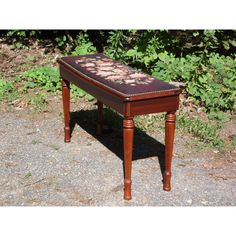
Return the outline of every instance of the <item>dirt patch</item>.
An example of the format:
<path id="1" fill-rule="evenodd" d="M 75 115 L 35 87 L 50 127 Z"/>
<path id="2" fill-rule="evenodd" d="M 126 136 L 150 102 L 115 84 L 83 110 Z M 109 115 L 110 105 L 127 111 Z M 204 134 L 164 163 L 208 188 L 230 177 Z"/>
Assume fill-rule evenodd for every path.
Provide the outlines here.
<path id="1" fill-rule="evenodd" d="M 71 199 L 75 201 L 79 201 L 79 202 L 87 205 L 91 203 L 92 202 L 92 198 L 87 197 L 83 195 L 78 191 L 76 191 L 72 193 L 71 198 Z"/>
<path id="2" fill-rule="evenodd" d="M 232 119 L 229 121 L 223 124 L 223 126 L 219 133 L 220 137 L 225 140 L 227 141 L 231 141 L 232 137 L 235 136 L 236 136 L 236 116 L 232 116 Z"/>
<path id="3" fill-rule="evenodd" d="M 124 185 L 119 185 L 115 187 L 110 191 L 115 192 L 117 192 L 122 191 L 124 187 L 122 186 Z"/>
<path id="4" fill-rule="evenodd" d="M 215 179 L 216 180 L 222 180 L 226 181 L 229 180 L 236 179 L 236 152 L 234 149 L 233 151 L 221 153 L 221 152 L 216 153 L 212 152 L 214 154 L 208 159 L 207 159 L 203 166 L 208 172 L 209 176 Z"/>
<path id="5" fill-rule="evenodd" d="M 45 48 L 40 48 L 36 41 L 32 46 L 23 48 L 24 49 L 17 49 L 13 50 L 6 44 L 0 43 L 0 75 L 2 75 L 6 78 L 7 78 L 13 77 L 32 67 L 46 65 L 50 64 L 55 66 L 57 65 L 56 61 L 57 57 L 61 56 L 61 53 L 59 51 L 46 53 L 46 52 Z"/>

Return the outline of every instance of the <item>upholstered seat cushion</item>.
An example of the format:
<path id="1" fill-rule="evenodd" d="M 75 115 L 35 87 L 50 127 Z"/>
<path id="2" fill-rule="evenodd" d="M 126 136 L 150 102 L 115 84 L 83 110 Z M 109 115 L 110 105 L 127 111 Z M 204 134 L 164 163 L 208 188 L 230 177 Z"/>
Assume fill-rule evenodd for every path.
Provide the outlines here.
<path id="1" fill-rule="evenodd" d="M 121 63 L 101 54 L 91 54 L 93 55 L 75 56 L 67 56 L 60 59 L 63 63 L 76 70 L 84 76 L 94 80 L 107 86 L 114 90 L 115 90 L 124 95 L 129 96 L 139 95 L 149 93 L 155 93 L 169 91 L 177 92 L 180 89 L 168 83 L 159 80 L 153 77 Z"/>

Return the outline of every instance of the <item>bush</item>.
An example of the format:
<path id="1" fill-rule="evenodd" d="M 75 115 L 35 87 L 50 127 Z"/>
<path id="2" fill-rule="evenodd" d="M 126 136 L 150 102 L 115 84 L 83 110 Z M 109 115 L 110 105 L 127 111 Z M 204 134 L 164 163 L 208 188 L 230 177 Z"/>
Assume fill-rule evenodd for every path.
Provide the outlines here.
<path id="1" fill-rule="evenodd" d="M 210 112 L 220 110 L 224 111 L 229 110 L 235 110 L 236 80 L 236 61 L 229 57 L 222 56 L 212 53 L 205 62 L 201 57 L 193 55 L 182 58 L 176 58 L 171 54 L 166 52 L 159 55 L 159 61 L 154 66 L 152 70 L 152 75 L 162 80 L 169 81 L 181 81 L 186 83 L 187 87 L 187 91 L 190 96 L 195 99 L 195 102 L 203 106 Z"/>
<path id="2" fill-rule="evenodd" d="M 236 46 L 236 31 L 209 30 L 201 31 L 168 31 L 164 30 L 160 31 L 153 30 L 141 31 L 134 30 L 124 31 L 111 31 L 108 40 L 108 45 L 105 51 L 107 55 L 143 70 L 164 81 L 178 81 L 185 82 L 187 87 L 186 89 L 189 95 L 197 105 L 205 106 L 207 112 L 211 113 L 215 113 L 219 111 L 235 111 L 236 71 L 236 63 L 234 50 Z"/>
<path id="3" fill-rule="evenodd" d="M 24 72 L 18 79 L 19 80 L 23 79 L 24 80 L 24 88 L 25 90 L 37 88 L 45 90 L 49 92 L 53 92 L 54 93 L 60 91 L 61 91 L 61 81 L 58 68 L 57 68 L 50 66 L 42 66 L 44 67 L 40 67 L 34 68 Z M 94 97 L 88 94 L 81 89 L 76 86 L 72 84 L 71 85 L 71 91 L 72 97 L 86 97 L 86 99 L 90 101 L 94 100 Z"/>
<path id="4" fill-rule="evenodd" d="M 40 33 L 40 31 L 30 30 L 8 30 L 6 34 L 6 41 L 10 44 L 12 49 L 19 49 L 24 47 L 24 45 L 27 45 L 31 39 L 36 39 L 36 37 L 39 37 Z"/>
<path id="5" fill-rule="evenodd" d="M 6 98 L 7 94 L 13 91 L 13 84 L 4 80 L 0 78 L 0 100 L 2 100 L 5 96 Z"/>
<path id="6" fill-rule="evenodd" d="M 96 53 L 97 50 L 96 49 L 93 45 L 93 43 L 89 40 L 88 35 L 87 33 L 80 32 L 80 34 L 76 36 L 74 47 L 75 45 L 75 47 L 71 53 L 73 55 L 83 55 L 87 54 Z"/>
<path id="7" fill-rule="evenodd" d="M 25 89 L 33 88 L 37 88 L 36 87 L 45 89 L 50 92 L 54 92 L 61 89 L 61 85 L 59 76 L 59 72 L 58 69 L 50 66 L 43 66 L 45 67 L 40 67 L 34 68 L 24 72 L 21 76 L 21 77 L 26 79 L 24 86 Z"/>
<path id="8" fill-rule="evenodd" d="M 220 111 L 235 111 L 236 71 L 235 59 L 236 39 L 236 30 L 111 30 L 87 31 L 83 30 L 77 31 L 39 31 L 13 30 L 2 33 L 8 42 L 12 43 L 16 49 L 21 46 L 16 43 L 25 44 L 32 39 L 35 38 L 40 41 L 50 41 L 52 45 L 61 49 L 65 54 L 76 55 L 88 54 L 100 51 L 111 57 L 149 73 L 162 80 L 169 81 L 178 81 L 185 82 L 187 86 L 186 90 L 189 96 L 193 98 L 195 103 L 198 105 L 206 107 L 207 112 L 212 113 Z M 36 76 L 39 84 L 50 90 L 54 91 L 58 89 L 57 84 L 57 80 L 51 82 L 50 75 L 51 72 L 44 72 L 49 74 L 49 80 L 47 81 L 40 76 L 40 69 L 38 69 L 39 75 Z M 81 94 L 78 96 L 84 96 L 84 92 L 73 88 L 76 94 Z M 29 80 L 27 86 L 34 86 L 34 79 Z M 26 75 L 30 78 L 32 75 Z"/>

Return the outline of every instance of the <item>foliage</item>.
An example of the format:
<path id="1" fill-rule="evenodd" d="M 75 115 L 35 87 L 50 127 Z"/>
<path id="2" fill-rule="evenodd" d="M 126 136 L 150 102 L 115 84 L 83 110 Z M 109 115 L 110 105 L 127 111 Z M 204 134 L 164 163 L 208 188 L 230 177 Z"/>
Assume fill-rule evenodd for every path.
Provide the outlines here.
<path id="1" fill-rule="evenodd" d="M 222 119 L 222 112 L 227 111 L 235 111 L 235 105 L 236 63 L 235 59 L 236 53 L 236 30 L 107 30 L 109 31 L 101 30 L 97 31 L 89 30 L 69 31 L 71 30 L 62 31 L 58 30 L 48 31 L 44 31 L 10 30 L 5 32 L 5 37 L 9 43 L 13 44 L 13 48 L 17 48 L 26 43 L 34 38 L 42 42 L 50 42 L 55 46 L 59 48 L 67 55 L 79 55 L 93 53 L 99 50 L 111 57 L 149 73 L 162 80 L 169 81 L 180 81 L 186 83 L 186 89 L 188 94 L 197 105 L 205 107 L 211 118 L 215 118 Z M 41 85 L 53 91 L 58 90 L 56 81 L 49 81 L 45 85 L 42 80 Z M 84 92 L 75 88 L 75 95 L 84 96 Z M 38 74 L 37 78 L 40 80 Z"/>
<path id="2" fill-rule="evenodd" d="M 236 61 L 229 57 L 221 56 L 218 54 L 210 54 L 208 60 L 204 62 L 199 56 L 191 55 L 184 58 L 176 58 L 172 55 L 168 55 L 167 53 L 161 53 L 159 60 L 152 69 L 152 75 L 162 80 L 171 81 L 181 81 L 186 83 L 187 87 L 187 91 L 190 96 L 194 98 L 196 103 L 206 107 L 207 111 L 214 113 L 219 110 L 235 110 L 236 80 Z"/>
<path id="3" fill-rule="evenodd" d="M 8 81 L 4 79 L 0 78 L 0 101 L 2 100 L 6 101 L 11 102 L 19 98 L 20 97 L 20 93 L 19 92 L 15 87 L 15 83 L 12 81 Z"/>
<path id="4" fill-rule="evenodd" d="M 65 54 L 78 55 L 82 55 L 94 53 L 97 51 L 93 44 L 89 39 L 89 37 L 86 31 L 80 31 L 78 34 L 74 35 L 73 36 L 68 33 L 60 35 L 55 38 L 56 45 L 61 49 L 67 53 Z"/>
<path id="5" fill-rule="evenodd" d="M 60 35 L 56 37 L 55 40 L 56 43 L 58 47 L 62 50 L 66 50 L 69 45 L 69 37 L 66 35 Z"/>
<path id="6" fill-rule="evenodd" d="M 197 105 L 204 106 L 212 118 L 222 119 L 222 111 L 235 111 L 236 79 L 236 62 L 234 58 L 234 54 L 232 49 L 236 47 L 235 31 L 231 31 L 224 35 L 224 31 L 216 30 L 192 31 L 168 31 L 164 30 L 160 31 L 150 30 L 140 32 L 135 30 L 125 31 L 111 31 L 108 40 L 109 45 L 106 49 L 106 54 L 115 59 L 118 59 L 152 74 L 159 79 L 167 81 L 180 81 L 186 83 L 188 95 L 193 98 L 193 100 Z M 232 57 L 218 54 L 218 51 L 222 53 L 223 49 L 226 55 L 231 53 Z M 222 48 L 221 45 L 229 45 Z"/>
<path id="7" fill-rule="evenodd" d="M 105 49 L 105 53 L 109 56 L 115 59 L 120 60 L 129 64 L 131 64 L 141 69 L 145 69 L 145 68 L 150 66 L 151 62 L 153 62 L 157 57 L 157 51 L 162 50 L 163 48 L 158 41 L 155 33 L 156 31 L 149 30 L 149 31 L 140 32 L 140 33 L 136 30 L 132 30 L 126 31 L 118 30 L 109 32 L 108 45 Z"/>
<path id="8" fill-rule="evenodd" d="M 10 82 L 8 82 L 0 78 L 0 100 L 1 100 L 7 96 L 7 94 L 13 91 L 13 84 Z"/>
<path id="9" fill-rule="evenodd" d="M 40 92 L 37 93 L 37 94 L 30 99 L 30 103 L 34 108 L 35 110 L 39 112 L 43 111 L 46 107 L 47 106 L 46 95 L 44 93 Z"/>
<path id="10" fill-rule="evenodd" d="M 0 34 L 5 38 L 8 43 L 15 43 L 19 42 L 25 44 L 29 43 L 30 39 L 35 39 L 42 43 L 51 41 L 50 42 L 64 51 L 69 52 L 73 51 L 77 45 L 78 35 L 82 37 L 89 38 L 89 42 L 93 44 L 97 44 L 97 38 L 99 38 L 99 42 L 107 53 L 116 59 L 125 57 L 123 56 L 128 50 L 137 48 L 137 52 L 145 54 L 150 57 L 157 52 L 161 52 L 166 51 L 173 54 L 178 57 L 185 57 L 185 56 L 193 53 L 198 55 L 202 54 L 206 55 L 213 52 L 223 55 L 235 55 L 236 43 L 236 30 L 98 30 L 51 30 L 52 31 L 44 30 L 10 30 L 8 31 L 0 31 Z M 148 65 L 149 63 L 147 57 L 145 60 Z M 127 56 L 131 59 L 134 56 Z M 132 50 L 128 54 L 132 54 Z"/>
<path id="11" fill-rule="evenodd" d="M 26 79 L 24 86 L 25 89 L 39 88 L 43 88 L 50 92 L 54 92 L 60 89 L 60 85 L 59 74 L 58 69 L 50 66 L 46 66 L 44 67 L 40 67 L 34 68 L 24 72 L 21 76 L 21 77 Z"/>
<path id="12" fill-rule="evenodd" d="M 11 44 L 11 48 L 14 49 L 18 49 L 23 48 L 23 46 L 29 42 L 29 39 L 37 37 L 40 32 L 39 32 L 32 30 L 9 30 L 6 34 L 6 36 L 7 42 Z"/>
<path id="13" fill-rule="evenodd" d="M 125 61 L 125 57 L 124 53 L 126 50 L 125 43 L 127 43 L 127 38 L 123 32 L 124 31 L 117 30 L 119 31 L 113 31 L 109 32 L 109 37 L 107 41 L 109 45 L 110 46 L 105 49 L 105 54 L 109 56 L 114 59 L 123 61 L 124 63 Z"/>
<path id="14" fill-rule="evenodd" d="M 56 92 L 61 91 L 61 81 L 58 68 L 57 68 L 50 66 L 45 66 L 41 67 L 37 67 L 24 72 L 18 79 L 19 80 L 23 79 L 24 81 L 24 88 L 25 90 L 32 89 L 36 88 L 46 90 L 46 91 L 55 93 Z M 72 84 L 71 89 L 72 97 L 84 97 L 88 100 L 90 101 L 94 100 L 94 97 L 88 94 L 81 89 L 76 86 Z"/>
<path id="15" fill-rule="evenodd" d="M 108 55 L 116 59 L 122 59 L 129 63 L 133 61 L 141 63 L 141 64 L 148 68 L 158 60 L 158 53 L 167 52 L 168 54 L 172 54 L 176 57 L 185 57 L 190 54 L 201 55 L 201 57 L 207 57 L 207 55 L 213 52 L 223 55 L 228 55 L 235 56 L 236 42 L 236 31 L 212 30 L 190 30 L 186 31 L 182 30 L 143 30 L 117 30 L 108 32 L 109 36 L 107 42 L 109 43 L 105 49 Z M 228 44 L 228 47 L 222 46 Z"/>
<path id="16" fill-rule="evenodd" d="M 74 55 L 82 55 L 94 53 L 96 52 L 96 48 L 94 47 L 92 42 L 89 40 L 88 35 L 87 33 L 80 32 L 80 34 L 76 36 L 75 43 L 75 47 L 72 51 L 71 54 Z"/>
<path id="17" fill-rule="evenodd" d="M 183 129 L 183 130 L 193 134 L 196 137 L 203 142 L 208 144 L 212 146 L 216 146 L 221 147 L 224 143 L 217 133 L 217 131 L 220 127 L 219 124 L 210 124 L 209 122 L 205 122 L 198 118 L 191 118 L 185 115 L 178 115 L 177 118 L 177 127 Z"/>

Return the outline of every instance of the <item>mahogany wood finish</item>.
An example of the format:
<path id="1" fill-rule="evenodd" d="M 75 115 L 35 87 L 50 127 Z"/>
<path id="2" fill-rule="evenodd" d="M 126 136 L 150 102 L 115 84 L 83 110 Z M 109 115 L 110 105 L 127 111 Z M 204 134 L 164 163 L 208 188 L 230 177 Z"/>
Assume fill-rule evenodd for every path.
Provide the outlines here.
<path id="1" fill-rule="evenodd" d="M 70 118 L 70 82 L 66 80 L 62 79 L 62 90 L 63 100 L 64 118 L 64 124 L 65 122 L 64 131 L 64 140 L 66 143 L 70 142 L 70 124 L 69 126 Z"/>
<path id="2" fill-rule="evenodd" d="M 133 117 L 126 117 L 125 115 L 123 122 L 123 132 L 124 152 L 124 199 L 126 200 L 130 200 L 131 198 L 131 174 L 132 158 L 133 144 L 134 128 L 134 124 Z"/>
<path id="3" fill-rule="evenodd" d="M 170 181 L 171 177 L 171 164 L 173 152 L 174 134 L 175 128 L 175 124 L 176 116 L 174 112 L 168 112 L 165 117 L 165 164 L 164 183 L 164 190 L 166 191 L 170 191 L 171 189 L 171 185 Z"/>
<path id="4" fill-rule="evenodd" d="M 77 56 L 65 57 L 58 60 L 60 71 L 60 75 L 62 79 L 62 89 L 65 127 L 65 142 L 70 142 L 70 133 L 69 120 L 70 106 L 69 102 L 70 98 L 70 82 L 71 82 L 92 95 L 97 98 L 98 111 L 97 128 L 97 135 L 101 135 L 103 127 L 103 104 L 104 104 L 114 109 L 124 116 L 123 125 L 124 159 L 124 199 L 131 200 L 131 173 L 134 129 L 134 116 L 152 113 L 162 112 L 166 112 L 165 125 L 165 156 L 164 191 L 170 191 L 171 187 L 171 164 L 173 152 L 174 135 L 175 127 L 175 112 L 178 110 L 180 89 L 174 86 L 142 73 L 137 72 L 133 69 L 112 60 L 100 54 L 93 55 Z M 121 72 L 122 76 L 116 75 L 116 71 Z M 127 73 L 128 80 L 124 80 Z"/>

